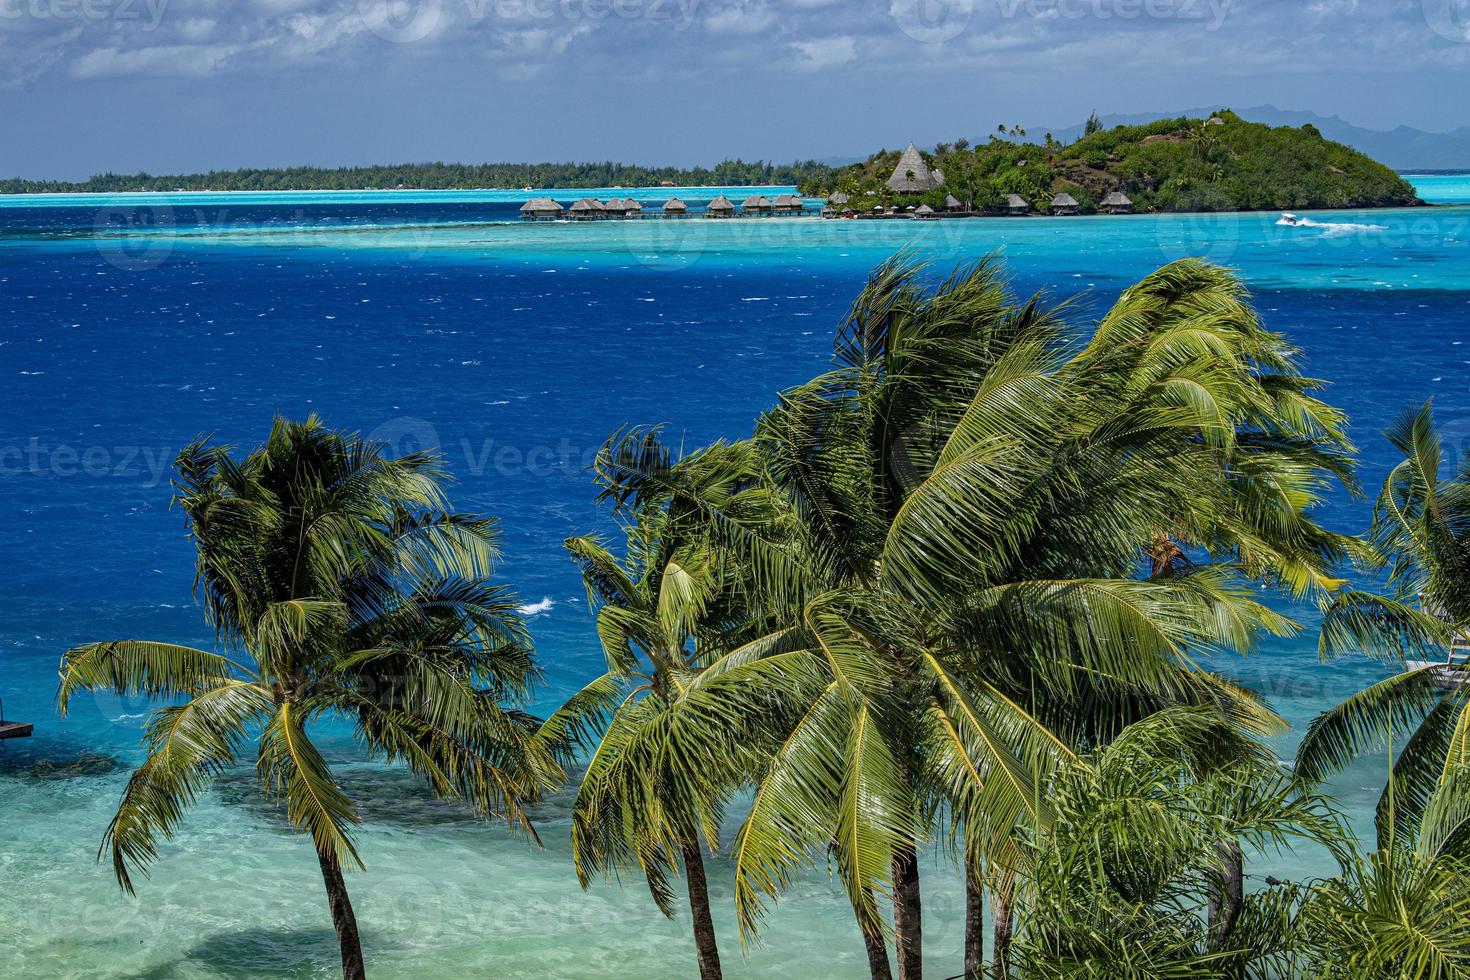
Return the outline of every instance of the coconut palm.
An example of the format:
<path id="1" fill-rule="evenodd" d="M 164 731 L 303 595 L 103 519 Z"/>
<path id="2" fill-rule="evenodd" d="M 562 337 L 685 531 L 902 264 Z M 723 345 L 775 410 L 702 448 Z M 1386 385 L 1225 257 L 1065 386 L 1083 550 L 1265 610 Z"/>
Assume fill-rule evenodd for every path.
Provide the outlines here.
<path id="1" fill-rule="evenodd" d="M 1437 857 L 1416 849 L 1390 848 L 1377 851 L 1352 864 L 1346 872 L 1317 886 L 1302 909 L 1312 975 L 1333 980 L 1381 977 L 1402 980 L 1465 980 L 1470 977 L 1470 867 L 1461 859 L 1444 855 Z"/>
<path id="2" fill-rule="evenodd" d="M 1021 976 L 1031 978 L 1102 976 L 1125 978 L 1185 977 L 1218 978 L 1297 976 L 1307 945 L 1299 920 L 1304 890 L 1290 885 L 1226 896 L 1217 853 L 1289 848 L 1306 840 L 1325 846 L 1346 863 L 1351 839 L 1341 819 L 1324 798 L 1296 784 L 1268 751 L 1212 712 L 1196 708 L 1172 708 L 1131 724 L 1112 743 L 1059 773 L 1049 789 L 1056 820 L 1044 833 L 1028 835 L 1020 847 L 1026 880 L 1019 941 Z"/>
<path id="3" fill-rule="evenodd" d="M 701 980 L 719 980 L 720 962 L 704 862 L 703 846 L 718 849 L 720 824 L 730 795 L 750 778 L 760 734 L 732 722 L 729 700 L 756 694 L 765 686 L 755 672 L 778 666 L 779 660 L 750 664 L 777 650 L 779 638 L 760 638 L 747 647 L 734 640 L 751 632 L 733 568 L 721 564 L 698 529 L 661 501 L 650 501 L 625 516 L 625 550 L 620 558 L 595 538 L 567 538 L 566 547 L 582 571 L 609 670 L 584 690 L 590 697 L 618 691 L 619 701 L 589 761 L 572 810 L 572 852 L 581 886 L 587 887 L 594 876 L 632 871 L 641 875 L 662 912 L 673 915 L 672 877 L 684 870 Z M 699 479 L 705 495 L 715 494 L 713 483 L 740 472 L 724 464 L 742 457 L 742 449 L 716 446 L 671 468 L 670 479 Z M 741 507 L 737 485 L 723 504 L 728 511 Z M 711 711 L 711 698 L 724 707 Z"/>
<path id="4" fill-rule="evenodd" d="M 1431 664 L 1398 673 L 1359 692 L 1315 719 L 1298 750 L 1296 771 L 1303 780 L 1319 781 L 1365 752 L 1374 751 L 1407 734 L 1377 811 L 1379 845 L 1386 848 L 1390 837 L 1411 841 L 1431 810 L 1457 814 L 1464 827 L 1470 827 L 1470 688 L 1451 682 L 1470 667 L 1439 663 L 1446 645 L 1470 631 L 1470 457 L 1458 461 L 1448 480 L 1443 477 L 1443 451 L 1430 404 L 1403 416 L 1387 434 L 1404 458 L 1387 476 L 1377 502 L 1370 538 L 1379 559 L 1387 565 L 1389 596 L 1347 592 L 1328 608 L 1321 633 L 1324 656 L 1365 648 L 1402 667 L 1405 657 L 1416 652 Z M 1466 835 L 1450 834 L 1451 842 Z"/>
<path id="5" fill-rule="evenodd" d="M 441 487 L 445 474 L 428 454 L 388 459 L 380 446 L 328 429 L 314 416 L 302 423 L 277 420 L 264 444 L 241 458 L 200 439 L 178 455 L 175 498 L 197 551 L 196 589 L 224 653 L 156 641 L 126 640 L 86 644 L 68 651 L 61 661 L 58 705 L 64 714 L 77 693 L 96 689 L 173 701 L 154 711 L 146 727 L 147 760 L 132 774 L 103 842 L 120 886 L 129 892 L 205 786 L 252 747 L 262 791 L 283 806 L 292 827 L 309 834 L 320 865 L 347 979 L 364 977 L 366 967 L 343 868 L 363 865 L 355 840 L 360 810 L 312 738 L 312 725 L 335 718 L 349 720 L 363 749 L 406 765 L 440 797 L 467 801 L 482 815 L 498 814 L 529 830 L 525 804 L 561 780 L 560 758 L 577 729 L 574 709 L 547 726 L 520 709 L 539 675 L 510 590 L 489 580 L 496 554 L 494 524 L 483 518 L 449 512 Z"/>
<path id="6" fill-rule="evenodd" d="M 1292 367 L 1290 347 L 1258 324 L 1233 278 L 1201 263 L 1176 263 L 1128 291 L 1079 352 L 1059 311 L 1011 298 L 993 262 L 960 271 L 933 290 L 923 287 L 918 266 L 901 259 L 875 271 L 839 334 L 834 369 L 789 392 L 758 423 L 754 447 L 789 520 L 776 545 L 689 488 L 672 485 L 640 441 L 627 438 L 604 454 L 603 471 L 629 495 L 670 494 L 710 519 L 723 545 L 758 557 L 759 575 L 814 643 L 786 661 L 787 691 L 811 694 L 764 769 L 736 846 L 736 895 L 742 929 L 754 928 L 770 901 L 813 856 L 830 854 L 868 940 L 873 973 L 885 975 L 878 896 L 892 896 L 900 978 L 919 977 L 920 901 L 916 852 L 940 815 L 951 814 L 972 859 L 1000 859 L 1022 814 L 1045 821 L 1039 785 L 1075 749 L 1046 717 L 1080 728 L 1078 704 L 1107 704 L 1126 713 L 1101 719 L 1115 731 L 1134 712 L 1177 701 L 1213 704 L 1260 728 L 1271 719 L 1251 698 L 1195 667 L 1193 653 L 1249 647 L 1258 632 L 1293 628 L 1250 598 L 1241 577 L 1287 582 L 1302 592 L 1335 585 L 1324 569 L 1345 547 L 1305 516 L 1328 479 L 1348 470 L 1338 420 Z M 1143 557 L 1162 535 L 1203 556 L 1195 566 L 1156 576 Z"/>

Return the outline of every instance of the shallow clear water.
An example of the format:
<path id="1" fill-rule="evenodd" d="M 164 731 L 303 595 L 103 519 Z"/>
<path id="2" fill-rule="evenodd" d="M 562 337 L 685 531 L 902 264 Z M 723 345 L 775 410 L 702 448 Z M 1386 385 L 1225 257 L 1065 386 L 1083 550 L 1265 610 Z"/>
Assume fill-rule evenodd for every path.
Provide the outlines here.
<path id="1" fill-rule="evenodd" d="M 532 619 L 552 703 L 597 671 L 600 657 L 562 537 L 603 527 L 584 468 L 590 453 L 621 424 L 667 422 L 692 443 L 745 433 L 776 390 L 804 379 L 824 364 L 832 330 L 872 263 L 908 247 L 943 267 L 1001 252 L 1019 290 L 1084 295 L 1079 314 L 1100 309 L 1125 285 L 1174 257 L 1202 254 L 1239 268 L 1269 321 L 1304 348 L 1308 371 L 1333 382 L 1329 397 L 1351 411 L 1365 486 L 1376 487 L 1391 460 L 1380 433 L 1398 411 L 1431 395 L 1456 445 L 1470 445 L 1470 207 L 1301 215 L 1317 224 L 1287 228 L 1266 214 L 936 222 L 776 220 L 517 225 L 503 222 L 519 195 L 254 195 L 0 201 L 0 490 L 9 515 L 0 585 L 0 691 L 7 716 L 37 723 L 35 738 L 0 744 L 0 894 L 21 897 L 0 920 L 0 974 L 30 977 L 332 976 L 338 967 L 310 849 L 255 801 L 248 772 L 202 798 L 134 900 L 121 895 L 94 855 L 126 773 L 78 774 L 84 752 L 136 762 L 143 705 L 98 696 L 58 721 L 51 705 L 58 654 L 77 641 L 128 636 L 208 642 L 191 594 L 191 554 L 168 502 L 167 463 L 199 431 L 239 444 L 259 439 L 275 413 L 324 416 L 400 444 L 439 446 L 458 477 L 455 504 L 504 519 L 505 575 L 540 611 Z M 369 816 L 360 844 L 369 871 L 349 879 L 377 976 L 688 977 L 693 968 L 685 921 L 662 921 L 636 881 L 579 892 L 568 858 L 562 807 L 545 808 L 542 851 L 422 798 L 397 774 L 359 760 L 327 734 Z M 862 951 L 842 898 L 819 867 L 779 908 L 760 948 L 741 961 L 730 917 L 728 869 L 717 860 L 710 871 L 730 976 L 862 976 Z M 1367 661 L 1319 665 L 1310 631 L 1226 668 L 1269 694 L 1298 731 L 1316 712 L 1384 671 Z M 959 971 L 959 892 L 952 873 L 935 859 L 926 878 L 926 942 L 936 977 Z M 1382 773 L 1365 764 L 1338 786 L 1365 829 Z M 1315 854 L 1274 856 L 1255 870 L 1293 876 L 1326 871 Z M 1361 529 L 1369 506 L 1340 493 L 1324 516 L 1341 529 Z M 1470 189 L 1429 177 L 1437 194 L 1470 201 Z"/>

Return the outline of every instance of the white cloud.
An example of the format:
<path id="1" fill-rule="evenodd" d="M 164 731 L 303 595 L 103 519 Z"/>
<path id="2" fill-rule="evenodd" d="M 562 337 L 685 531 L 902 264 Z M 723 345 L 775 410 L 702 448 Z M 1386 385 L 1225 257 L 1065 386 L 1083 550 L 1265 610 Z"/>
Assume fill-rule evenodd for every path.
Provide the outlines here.
<path id="1" fill-rule="evenodd" d="M 773 27 L 777 20 L 777 15 L 763 3 L 741 3 L 704 16 L 703 21 L 706 30 L 711 33 L 730 35 L 751 35 L 765 33 Z"/>
<path id="2" fill-rule="evenodd" d="M 838 36 L 807 41 L 794 42 L 791 46 L 796 53 L 798 67 L 808 71 L 818 71 L 847 64 L 856 59 L 856 38 L 852 36 Z"/>
<path id="3" fill-rule="evenodd" d="M 152 75 L 200 77 L 212 74 L 224 65 L 240 48 L 232 45 L 167 45 L 126 50 L 103 48 L 87 52 L 72 63 L 71 76 L 80 79 L 92 79 L 136 75 Z"/>

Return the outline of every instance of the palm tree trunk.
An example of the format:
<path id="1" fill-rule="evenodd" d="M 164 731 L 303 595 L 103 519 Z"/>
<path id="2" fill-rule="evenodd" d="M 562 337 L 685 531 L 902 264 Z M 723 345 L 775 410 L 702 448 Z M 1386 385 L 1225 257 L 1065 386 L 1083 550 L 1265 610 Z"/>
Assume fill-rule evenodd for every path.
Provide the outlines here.
<path id="1" fill-rule="evenodd" d="M 994 938 L 993 945 L 993 980 L 1007 980 L 1010 975 L 1010 954 L 1012 938 L 1015 890 L 1015 870 L 1007 868 L 1001 871 L 993 891 Z"/>
<path id="2" fill-rule="evenodd" d="M 1218 882 L 1211 882 L 1208 893 L 1207 902 L 1208 931 L 1212 948 L 1218 950 L 1223 948 L 1234 928 L 1243 904 L 1243 854 L 1239 844 L 1234 841 L 1228 841 L 1217 846 L 1220 878 Z"/>
<path id="3" fill-rule="evenodd" d="M 922 980 L 922 930 L 920 880 L 915 843 L 911 841 L 894 852 L 893 861 L 894 899 L 894 919 L 899 980 Z"/>
<path id="4" fill-rule="evenodd" d="M 978 861 L 965 861 L 966 895 L 964 949 L 964 980 L 982 980 L 984 957 L 984 886 Z"/>
<path id="5" fill-rule="evenodd" d="M 871 980 L 892 980 L 892 972 L 887 950 L 886 941 L 882 933 L 876 927 L 871 931 L 860 924 L 860 930 L 862 934 L 867 955 Z"/>
<path id="6" fill-rule="evenodd" d="M 365 980 L 365 963 L 357 924 L 340 865 L 335 854 L 317 852 L 332 917 L 340 948 L 344 980 Z"/>
<path id="7" fill-rule="evenodd" d="M 715 931 L 710 909 L 710 903 L 702 853 L 698 840 L 684 842 L 683 853 L 689 900 L 693 921 L 693 931 L 701 980 L 721 980 L 722 972 Z"/>

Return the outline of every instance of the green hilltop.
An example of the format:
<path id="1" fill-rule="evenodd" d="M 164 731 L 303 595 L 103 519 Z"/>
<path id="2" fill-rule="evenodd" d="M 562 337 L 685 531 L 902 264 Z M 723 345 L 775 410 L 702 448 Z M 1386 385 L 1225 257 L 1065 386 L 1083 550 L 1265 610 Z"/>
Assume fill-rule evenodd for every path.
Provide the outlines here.
<path id="1" fill-rule="evenodd" d="M 900 194 L 886 185 L 900 158 L 900 151 L 881 151 L 864 161 L 801 183 L 802 193 L 821 197 L 839 191 L 850 196 L 848 207 L 860 211 L 897 201 L 940 209 L 949 195 L 977 210 L 1000 209 L 1010 193 L 1043 210 L 1057 192 L 1073 195 L 1084 213 L 1095 210 L 1107 195 L 1118 190 L 1132 199 L 1134 210 L 1169 212 L 1399 207 L 1421 205 L 1411 185 L 1392 170 L 1348 146 L 1325 139 L 1315 126 L 1276 127 L 1250 122 L 1227 110 L 1208 119 L 1176 118 L 1104 130 L 1093 116 L 1084 136 L 1065 146 L 1047 135 L 1037 144 L 1020 127 L 1001 127 L 982 144 L 961 139 L 923 155 L 927 165 L 943 174 L 938 186 L 919 192 Z"/>

